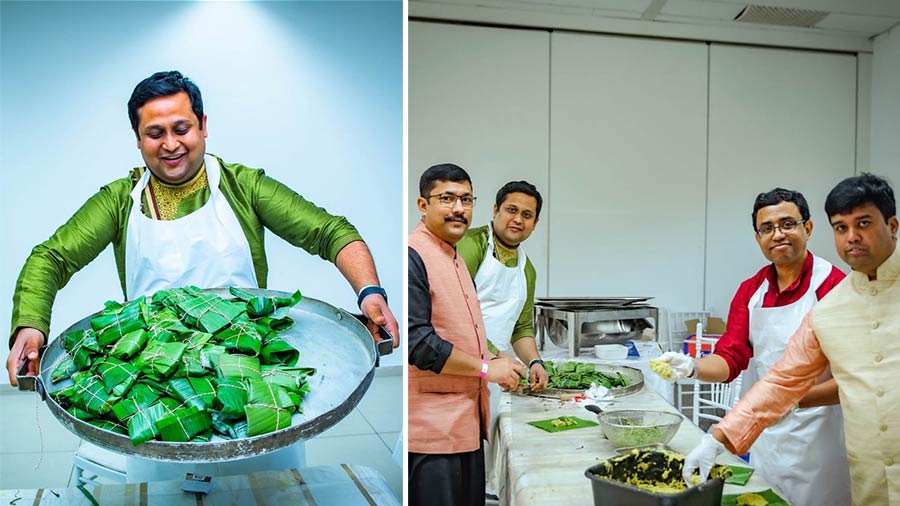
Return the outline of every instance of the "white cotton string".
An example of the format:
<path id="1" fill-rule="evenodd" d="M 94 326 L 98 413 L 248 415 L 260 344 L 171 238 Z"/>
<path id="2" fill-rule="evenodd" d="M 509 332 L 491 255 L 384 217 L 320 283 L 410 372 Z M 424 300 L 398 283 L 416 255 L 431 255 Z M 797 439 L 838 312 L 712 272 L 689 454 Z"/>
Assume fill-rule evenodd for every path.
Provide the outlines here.
<path id="1" fill-rule="evenodd" d="M 44 446 L 42 430 L 41 430 L 39 418 L 39 412 L 40 396 L 36 391 L 35 400 L 35 418 L 36 426 L 38 430 L 40 445 L 40 450 L 39 461 L 33 468 L 34 471 L 38 470 L 42 462 Z"/>

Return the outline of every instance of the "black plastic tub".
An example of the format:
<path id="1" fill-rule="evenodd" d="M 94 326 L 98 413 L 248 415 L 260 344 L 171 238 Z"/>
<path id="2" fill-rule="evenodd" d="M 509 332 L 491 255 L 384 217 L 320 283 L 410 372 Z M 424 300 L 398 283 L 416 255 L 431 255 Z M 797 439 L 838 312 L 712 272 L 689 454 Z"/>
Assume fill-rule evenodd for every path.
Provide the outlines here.
<path id="1" fill-rule="evenodd" d="M 591 480 L 594 506 L 720 506 L 724 483 L 731 472 L 727 466 L 718 465 L 713 468 L 710 479 L 700 484 L 675 493 L 654 492 L 626 483 L 628 479 L 638 473 L 644 478 L 672 484 L 682 481 L 681 472 L 684 461 L 684 455 L 663 451 L 640 451 L 636 450 L 629 454 L 608 459 L 588 468 L 585 472 L 586 477 Z"/>

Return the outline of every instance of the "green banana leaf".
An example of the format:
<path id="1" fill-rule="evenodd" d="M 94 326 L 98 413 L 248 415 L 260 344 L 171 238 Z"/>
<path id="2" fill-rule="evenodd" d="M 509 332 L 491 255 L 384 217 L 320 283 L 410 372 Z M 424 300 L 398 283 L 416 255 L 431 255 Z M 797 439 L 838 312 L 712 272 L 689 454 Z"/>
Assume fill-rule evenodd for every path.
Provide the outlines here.
<path id="1" fill-rule="evenodd" d="M 167 397 L 163 397 L 159 401 L 144 409 L 137 410 L 137 413 L 130 417 L 128 424 L 128 434 L 134 446 L 136 446 L 152 439 L 159 435 L 159 431 L 156 424 L 157 421 L 176 411 L 180 403 L 174 399 Z"/>
<path id="2" fill-rule="evenodd" d="M 184 341 L 189 351 L 199 350 L 205 347 L 209 341 L 213 338 L 213 335 L 205 332 L 196 331 L 192 331 L 188 339 Z"/>
<path id="3" fill-rule="evenodd" d="M 230 351 L 254 356 L 258 355 L 262 346 L 263 339 L 263 335 L 269 332 L 267 328 L 259 326 L 245 317 L 240 317 L 234 321 L 226 328 L 219 332 L 215 335 L 216 339 L 220 341 L 225 348 Z"/>
<path id="4" fill-rule="evenodd" d="M 67 410 L 71 415 L 80 420 L 86 421 L 95 419 L 98 416 L 88 411 L 82 409 L 75 406 L 70 406 Z"/>
<path id="5" fill-rule="evenodd" d="M 71 398 L 72 403 L 79 408 L 89 411 L 97 415 L 103 415 L 110 411 L 113 404 L 117 403 L 119 398 L 111 395 L 105 390 L 102 379 L 88 371 L 78 371 L 71 376 L 74 381 L 74 392 Z"/>
<path id="6" fill-rule="evenodd" d="M 220 357 L 228 352 L 227 351 L 224 346 L 218 345 L 213 345 L 211 346 L 207 346 L 201 349 L 200 354 L 201 358 L 201 362 L 204 368 L 212 370 L 216 370 L 218 366 Z"/>
<path id="7" fill-rule="evenodd" d="M 109 354 L 121 360 L 129 360 L 143 349 L 149 338 L 150 334 L 145 329 L 139 329 L 129 333 L 124 336 L 115 344 Z"/>
<path id="8" fill-rule="evenodd" d="M 315 374 L 315 368 L 293 367 L 288 367 L 273 365 L 261 365 L 261 378 L 268 383 L 278 385 L 291 392 L 301 393 L 301 389 L 306 382 L 306 377 L 311 374 Z"/>
<path id="9" fill-rule="evenodd" d="M 222 413 L 217 412 L 213 412 L 211 416 L 211 422 L 213 431 L 218 435 L 226 439 L 234 439 L 234 431 L 230 422 L 230 417 L 226 416 Z"/>
<path id="10" fill-rule="evenodd" d="M 249 436 L 253 436 L 267 433 L 282 429 L 290 426 L 294 403 L 285 390 L 281 386 L 269 384 L 264 381 L 248 380 L 249 402 L 244 408 L 248 426 L 247 432 Z"/>
<path id="11" fill-rule="evenodd" d="M 287 393 L 295 407 L 296 412 L 303 413 L 302 404 L 301 406 L 302 400 L 302 396 L 300 393 L 289 391 Z"/>
<path id="12" fill-rule="evenodd" d="M 258 358 L 243 355 L 223 354 L 219 356 L 218 365 L 216 368 L 219 378 L 236 378 L 242 380 L 248 379 L 257 380 L 261 380 L 260 371 L 260 364 Z"/>
<path id="13" fill-rule="evenodd" d="M 182 356 L 181 363 L 176 371 L 173 375 L 175 377 L 184 377 L 186 376 L 197 377 L 203 376 L 210 373 L 203 365 L 199 349 L 193 350 L 188 349 Z"/>
<path id="14" fill-rule="evenodd" d="M 213 434 L 213 430 L 214 429 L 210 428 L 198 434 L 189 441 L 194 443 L 205 442 L 209 442 L 211 439 Z"/>
<path id="15" fill-rule="evenodd" d="M 140 297 L 123 306 L 115 305 L 108 305 L 106 309 L 90 320 L 90 325 L 97 335 L 97 342 L 102 346 L 108 346 L 114 344 L 127 333 L 146 327 L 142 314 L 142 306 L 145 297 Z"/>
<path id="16" fill-rule="evenodd" d="M 275 297 L 257 296 L 243 290 L 236 288 L 230 288 L 230 293 L 247 304 L 247 312 L 251 317 L 267 316 L 274 312 L 277 308 L 286 307 L 291 307 L 297 304 L 302 298 L 301 292 L 298 290 L 290 297 Z"/>
<path id="17" fill-rule="evenodd" d="M 141 410 L 147 408 L 158 400 L 160 397 L 158 393 L 148 386 L 142 383 L 138 383 L 131 388 L 128 393 L 126 398 L 113 405 L 112 412 L 121 423 L 127 423 L 132 416 Z"/>
<path id="18" fill-rule="evenodd" d="M 176 378 L 172 379 L 168 382 L 167 393 L 178 400 L 182 401 L 182 406 L 187 407 L 195 407 L 200 410 L 206 410 L 212 408 L 215 397 L 215 388 L 211 380 L 205 377 L 203 378 Z"/>
<path id="19" fill-rule="evenodd" d="M 255 322 L 268 328 L 273 332 L 278 333 L 290 329 L 294 324 L 293 319 L 287 316 L 275 318 L 277 317 L 265 316 L 267 317 L 262 317 L 255 320 Z"/>
<path id="20" fill-rule="evenodd" d="M 103 385 L 107 393 L 119 397 L 123 397 L 140 375 L 139 369 L 130 363 L 124 362 L 114 357 L 109 357 L 96 363 L 93 368 L 96 374 L 102 379 Z"/>
<path id="21" fill-rule="evenodd" d="M 244 417 L 244 407 L 247 403 L 248 399 L 248 393 L 247 388 L 241 380 L 234 378 L 220 378 L 217 382 L 216 397 L 222 406 L 220 412 L 227 417 Z"/>
<path id="22" fill-rule="evenodd" d="M 87 369 L 92 365 L 93 357 L 100 353 L 100 348 L 96 338 L 96 333 L 91 329 L 85 330 L 78 330 L 68 333 L 63 336 L 63 343 L 65 348 L 75 363 L 77 370 L 82 371 Z"/>
<path id="23" fill-rule="evenodd" d="M 189 324 L 194 324 L 205 332 L 214 334 L 225 327 L 241 314 L 245 309 L 239 305 L 233 304 L 210 292 L 204 292 L 196 287 L 190 286 L 182 289 L 184 294 L 190 296 L 185 300 L 180 300 L 176 305 L 177 310 L 185 316 L 184 321 Z"/>
<path id="24" fill-rule="evenodd" d="M 279 365 L 292 366 L 296 365 L 299 360 L 299 351 L 282 338 L 278 337 L 270 340 L 265 343 L 260 352 L 260 359 L 262 363 L 272 365 Z"/>
<path id="25" fill-rule="evenodd" d="M 156 312 L 153 305 L 144 305 L 144 317 L 147 324 L 147 329 L 151 339 L 163 342 L 181 341 L 183 336 L 192 333 L 191 329 L 184 325 L 173 310 L 169 308 L 164 308 Z"/>
<path id="26" fill-rule="evenodd" d="M 180 409 L 156 421 L 156 426 L 163 441 L 178 442 L 185 442 L 189 441 L 197 435 L 212 427 L 211 420 L 211 416 L 208 412 L 192 407 Z"/>
<path id="27" fill-rule="evenodd" d="M 77 368 L 73 359 L 69 356 L 65 356 L 54 369 L 51 375 L 51 382 L 56 383 L 70 377 L 73 373 L 77 371 Z"/>
<path id="28" fill-rule="evenodd" d="M 112 422 L 108 420 L 100 419 L 94 419 L 87 422 L 102 429 L 124 435 L 128 434 L 128 430 L 116 423 Z"/>
<path id="29" fill-rule="evenodd" d="M 169 376 L 174 372 L 181 362 L 181 358 L 187 346 L 183 343 L 171 342 L 167 343 L 151 340 L 147 344 L 144 350 L 139 354 L 135 363 L 145 374 L 158 376 L 164 378 Z"/>

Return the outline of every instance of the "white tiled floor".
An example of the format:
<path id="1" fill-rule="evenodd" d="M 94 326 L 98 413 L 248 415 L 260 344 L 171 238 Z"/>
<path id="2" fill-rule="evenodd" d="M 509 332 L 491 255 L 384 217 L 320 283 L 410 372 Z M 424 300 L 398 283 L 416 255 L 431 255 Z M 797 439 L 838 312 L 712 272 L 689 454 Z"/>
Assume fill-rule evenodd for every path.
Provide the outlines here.
<path id="1" fill-rule="evenodd" d="M 74 452 L 80 440 L 56 421 L 43 402 L 37 403 L 35 394 L 15 390 L 3 384 L 0 388 L 0 483 L 0 489 L 29 489 L 67 486 L 71 472 Z M 394 374 L 393 367 L 378 371 L 368 391 L 358 406 L 338 424 L 307 442 L 306 457 L 308 466 L 344 463 L 365 465 L 378 471 L 386 480 L 398 498 L 402 497 L 402 468 L 391 458 L 402 424 L 402 376 Z M 38 469 L 33 469 L 40 459 L 41 463 Z M 41 440 L 43 440 L 43 457 L 41 450 Z M 40 436 L 36 427 L 39 423 Z"/>

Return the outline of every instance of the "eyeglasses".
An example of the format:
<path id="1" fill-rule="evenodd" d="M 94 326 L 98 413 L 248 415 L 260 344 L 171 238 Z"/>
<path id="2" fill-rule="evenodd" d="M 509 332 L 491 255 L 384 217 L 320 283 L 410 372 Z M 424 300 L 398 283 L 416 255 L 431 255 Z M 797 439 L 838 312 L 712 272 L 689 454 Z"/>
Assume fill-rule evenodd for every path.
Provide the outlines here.
<path id="1" fill-rule="evenodd" d="M 809 220 L 801 220 L 797 221 L 791 220 L 786 220 L 777 225 L 764 224 L 756 230 L 757 234 L 761 237 L 772 235 L 777 228 L 783 233 L 788 233 L 796 229 L 795 228 Z"/>
<path id="2" fill-rule="evenodd" d="M 433 197 L 437 197 L 442 207 L 452 208 L 458 200 L 461 202 L 464 208 L 472 208 L 477 198 L 469 194 L 461 195 L 457 195 L 450 193 L 443 193 L 441 194 L 432 194 L 423 196 L 424 198 L 429 199 Z"/>

